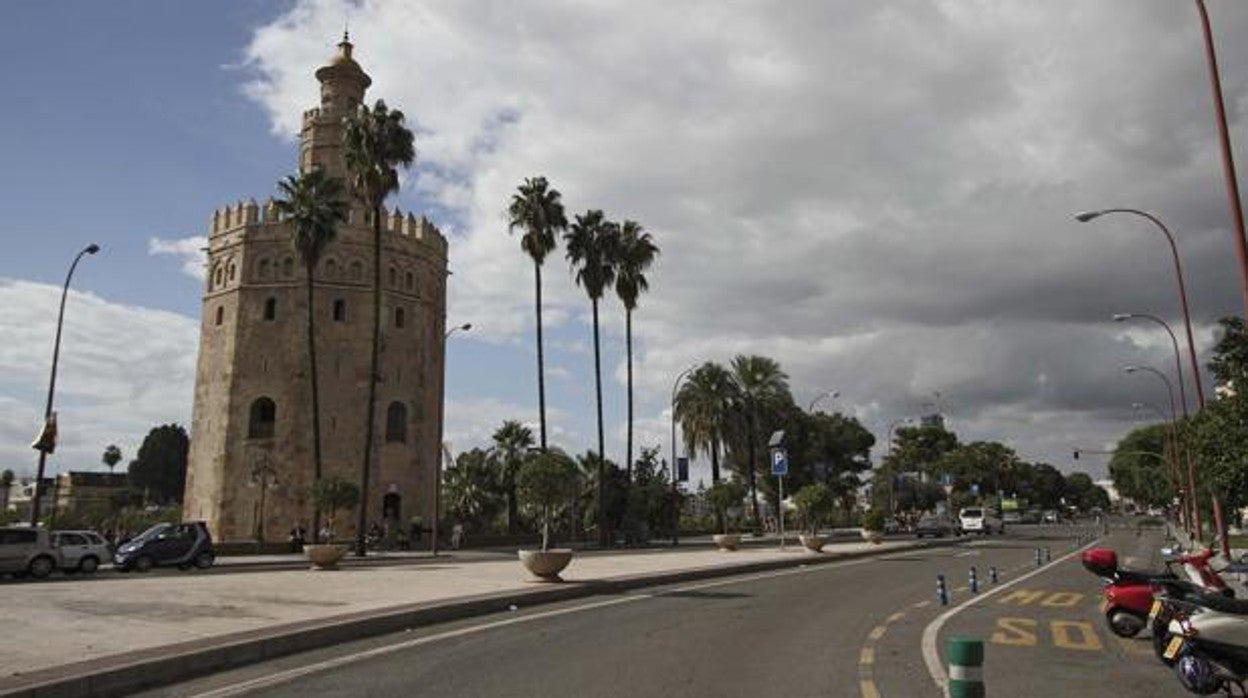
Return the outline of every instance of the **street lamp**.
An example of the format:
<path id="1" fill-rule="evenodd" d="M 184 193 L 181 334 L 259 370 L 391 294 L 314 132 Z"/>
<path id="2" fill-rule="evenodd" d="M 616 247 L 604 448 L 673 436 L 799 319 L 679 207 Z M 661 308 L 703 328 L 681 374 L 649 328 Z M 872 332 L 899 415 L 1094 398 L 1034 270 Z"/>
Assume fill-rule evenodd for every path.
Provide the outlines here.
<path id="1" fill-rule="evenodd" d="M 691 365 L 680 373 L 675 380 L 672 387 L 670 406 L 671 410 L 671 460 L 670 469 L 672 484 L 673 501 L 674 503 L 678 492 L 677 481 L 677 461 L 675 402 L 678 388 L 683 378 L 698 367 L 695 365 Z M 680 512 L 678 507 L 675 513 L 675 520 L 672 531 L 672 546 L 678 545 L 679 540 L 678 536 Z"/>
<path id="2" fill-rule="evenodd" d="M 1184 417 L 1188 417 L 1188 412 L 1184 381 L 1181 362 L 1181 355 L 1175 334 L 1167 323 L 1155 315 L 1144 313 L 1119 313 L 1113 315 L 1113 321 L 1118 322 L 1123 322 L 1129 319 L 1137 318 L 1150 320 L 1164 328 L 1171 338 L 1174 352 L 1179 391 L 1179 398 Z"/>
<path id="3" fill-rule="evenodd" d="M 1190 365 L 1198 399 L 1198 406 L 1203 410 L 1205 403 L 1197 360 L 1186 290 L 1180 259 L 1172 232 L 1158 218 L 1146 212 L 1131 208 L 1111 208 L 1098 211 L 1085 212 L 1074 216 L 1080 222 L 1087 222 L 1104 215 L 1115 213 L 1127 213 L 1146 218 L 1156 225 L 1166 237 L 1170 246 L 1174 263 L 1182 311 L 1184 319 L 1189 355 Z"/>
<path id="4" fill-rule="evenodd" d="M 1175 399 L 1173 387 L 1170 380 L 1161 372 L 1149 366 L 1142 366 L 1130 365 L 1123 368 L 1126 373 L 1134 373 L 1138 371 L 1146 371 L 1158 377 L 1166 384 L 1170 401 L 1170 410 L 1173 433 L 1173 439 L 1177 451 L 1178 445 L 1177 415 L 1175 409 Z M 1196 536 L 1201 536 L 1201 520 L 1195 485 L 1194 470 L 1194 465 L 1189 451 L 1187 460 L 1188 480 L 1188 489 L 1191 494 L 1189 501 L 1192 508 L 1192 521 L 1195 527 Z"/>
<path id="5" fill-rule="evenodd" d="M 813 414 L 814 412 L 815 405 L 824 398 L 835 399 L 839 396 L 839 391 L 834 390 L 830 390 L 819 394 L 809 403 L 808 410 L 809 413 Z"/>
<path id="6" fill-rule="evenodd" d="M 88 254 L 93 255 L 100 251 L 100 247 L 92 242 L 78 253 L 71 264 L 64 283 L 59 308 L 51 370 L 44 417 L 44 427 L 45 433 L 52 418 L 55 385 L 67 292 L 75 269 L 82 257 Z M 52 443 L 43 443 L 41 439 L 37 446 L 40 452 L 31 504 L 31 526 L 37 526 L 42 494 L 42 484 L 48 452 L 54 447 L 54 438 Z"/>
<path id="7" fill-rule="evenodd" d="M 278 485 L 276 478 L 277 472 L 270 464 L 267 455 L 263 454 L 257 458 L 251 472 L 251 484 L 259 486 L 259 496 L 255 527 L 255 535 L 258 543 L 262 545 L 265 541 L 265 519 L 267 490 Z"/>
<path id="8" fill-rule="evenodd" d="M 898 425 L 912 423 L 913 419 L 909 417 L 905 417 L 893 421 L 889 424 L 888 431 L 888 455 L 891 456 L 895 447 L 895 440 L 894 433 Z M 895 495 L 897 472 L 890 476 L 889 490 L 890 494 L 890 513 L 895 513 L 896 506 Z"/>
<path id="9" fill-rule="evenodd" d="M 472 323 L 466 323 L 448 329 L 444 333 L 443 360 L 440 405 L 442 412 L 439 421 L 439 433 L 438 444 L 442 452 L 437 459 L 435 483 L 435 510 L 431 530 L 431 556 L 438 556 L 439 524 L 441 512 L 441 496 L 443 473 L 443 455 L 450 453 L 445 446 L 444 438 L 445 426 L 445 377 L 446 373 L 445 358 L 445 342 L 455 331 L 462 331 L 466 332 L 472 329 Z"/>

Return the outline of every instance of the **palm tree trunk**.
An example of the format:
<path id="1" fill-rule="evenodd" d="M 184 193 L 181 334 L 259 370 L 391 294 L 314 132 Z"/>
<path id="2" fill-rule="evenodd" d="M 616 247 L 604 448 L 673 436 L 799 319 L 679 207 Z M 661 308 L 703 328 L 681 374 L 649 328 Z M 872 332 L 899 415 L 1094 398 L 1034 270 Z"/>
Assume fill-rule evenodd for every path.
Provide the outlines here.
<path id="1" fill-rule="evenodd" d="M 507 489 L 507 530 L 510 535 L 516 533 L 515 516 L 518 507 L 517 503 L 516 488 L 514 475 Z"/>
<path id="2" fill-rule="evenodd" d="M 720 480 L 719 443 L 717 438 L 712 438 L 711 443 L 712 475 L 712 484 L 718 484 Z"/>
<path id="3" fill-rule="evenodd" d="M 633 374 L 631 330 L 631 310 L 626 305 L 626 344 L 627 366 L 627 418 L 626 463 L 627 481 L 632 484 L 633 460 L 632 452 L 634 419 L 633 402 Z"/>
<path id="4" fill-rule="evenodd" d="M 314 483 L 322 477 L 322 460 L 319 403 L 317 356 L 315 342 L 315 326 L 313 280 L 314 265 L 309 262 L 306 266 L 306 293 L 307 297 L 306 338 L 309 361 L 311 396 L 312 426 L 314 469 Z M 314 504 L 313 520 L 312 524 L 313 540 L 319 542 L 319 535 L 321 515 L 320 507 Z"/>
<path id="5" fill-rule="evenodd" d="M 373 210 L 374 248 L 373 321 L 369 384 L 366 413 L 365 443 L 363 460 L 361 490 L 356 536 L 356 555 L 361 556 L 366 555 L 365 534 L 367 523 L 367 505 L 370 497 L 369 490 L 370 471 L 373 452 L 375 409 L 379 364 L 381 309 L 381 205 L 374 205 Z"/>
<path id="6" fill-rule="evenodd" d="M 598 303 L 597 298 L 591 298 L 593 322 L 595 375 L 596 392 L 599 488 L 599 534 L 600 544 L 604 547 L 608 545 L 609 541 L 607 526 L 606 493 L 606 467 L 604 449 L 604 434 L 602 400 L 602 389 L 600 359 L 599 323 Z"/>
<path id="7" fill-rule="evenodd" d="M 544 357 L 542 333 L 542 299 L 541 276 L 541 265 L 535 262 L 535 280 L 537 351 L 539 402 L 540 436 L 541 450 L 547 452 L 547 436 L 544 383 Z"/>
<path id="8" fill-rule="evenodd" d="M 755 429 L 752 417 L 747 422 L 748 463 L 747 470 L 752 503 L 752 510 L 754 521 L 754 528 L 757 533 L 761 523 L 756 484 L 756 446 Z"/>

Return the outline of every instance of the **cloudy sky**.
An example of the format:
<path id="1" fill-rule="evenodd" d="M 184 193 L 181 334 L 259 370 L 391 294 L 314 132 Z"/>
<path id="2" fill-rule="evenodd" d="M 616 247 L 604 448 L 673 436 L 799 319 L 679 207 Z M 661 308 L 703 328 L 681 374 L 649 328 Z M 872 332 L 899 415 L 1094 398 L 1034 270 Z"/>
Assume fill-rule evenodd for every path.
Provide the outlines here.
<path id="1" fill-rule="evenodd" d="M 375 80 L 370 94 L 402 109 L 415 129 L 419 162 L 393 203 L 431 216 L 452 242 L 449 323 L 474 323 L 448 345 L 448 436 L 457 450 L 482 443 L 504 418 L 536 421 L 531 268 L 502 213 L 515 186 L 527 175 L 547 175 L 573 214 L 592 207 L 643 223 L 663 250 L 636 318 L 639 442 L 667 447 L 667 406 L 674 376 L 691 363 L 758 352 L 780 360 L 802 404 L 831 389 L 842 395 L 819 406 L 854 413 L 883 441 L 889 422 L 938 408 L 962 438 L 1004 440 L 1026 458 L 1102 474 L 1101 463 L 1070 460 L 1071 445 L 1104 449 L 1140 420 L 1131 403 L 1166 404 L 1161 381 L 1120 371 L 1129 362 L 1174 371 L 1168 338 L 1154 326 L 1113 324 L 1115 312 L 1145 312 L 1180 321 L 1169 251 L 1159 231 L 1129 215 L 1077 224 L 1074 212 L 1116 206 L 1145 208 L 1177 232 L 1201 352 L 1212 344 L 1215 318 L 1242 310 L 1198 17 L 1192 3 L 1178 0 L 971 0 L 736 2 L 363 2 L 94 3 L 4 4 L 0 192 L 0 466 L 30 471 L 36 460 L 29 446 L 42 413 L 59 290 L 68 262 L 89 241 L 105 249 L 80 265 L 69 301 L 57 399 L 63 438 L 52 468 L 97 468 L 103 446 L 116 441 L 130 458 L 151 425 L 190 419 L 201 283 L 198 253 L 211 211 L 228 201 L 271 196 L 276 179 L 293 171 L 299 114 L 318 101 L 314 77 L 349 22 L 358 60 Z M 546 267 L 549 414 L 555 442 L 578 452 L 592 445 L 593 386 L 587 299 L 572 282 L 560 250 Z M 1237 160 L 1247 163 L 1248 47 L 1248 3 L 1210 0 Z M 609 455 L 623 459 L 623 311 L 614 299 L 603 306 Z"/>

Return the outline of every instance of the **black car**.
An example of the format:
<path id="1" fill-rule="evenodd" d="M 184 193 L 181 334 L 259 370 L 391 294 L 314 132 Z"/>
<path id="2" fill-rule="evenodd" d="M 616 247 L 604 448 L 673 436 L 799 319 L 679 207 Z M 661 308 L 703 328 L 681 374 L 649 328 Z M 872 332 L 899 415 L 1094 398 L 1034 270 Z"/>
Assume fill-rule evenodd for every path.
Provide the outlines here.
<path id="1" fill-rule="evenodd" d="M 207 569 L 213 565 L 215 557 L 211 536 L 203 521 L 173 524 L 169 523 L 157 524 L 134 538 L 118 546 L 113 558 L 116 569 L 123 572 L 133 570 L 144 572 L 157 566 L 175 566 L 186 571 L 192 567 Z"/>
<path id="2" fill-rule="evenodd" d="M 948 535 L 962 536 L 961 527 L 946 515 L 930 515 L 922 517 L 914 529 L 915 534 L 918 539 L 928 535 L 939 538 Z"/>

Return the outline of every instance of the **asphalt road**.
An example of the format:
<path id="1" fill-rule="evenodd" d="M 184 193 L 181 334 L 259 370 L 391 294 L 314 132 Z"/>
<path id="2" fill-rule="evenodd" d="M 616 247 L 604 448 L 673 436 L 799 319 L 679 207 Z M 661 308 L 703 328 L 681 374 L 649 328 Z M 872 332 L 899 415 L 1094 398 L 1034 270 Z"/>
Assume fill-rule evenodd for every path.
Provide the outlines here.
<path id="1" fill-rule="evenodd" d="M 1017 527 L 1005 538 L 970 539 L 962 545 L 631 593 L 516 611 L 498 616 L 424 628 L 307 653 L 153 691 L 150 696 L 226 695 L 307 696 L 334 695 L 500 696 L 748 696 L 757 695 L 916 698 L 941 696 L 919 651 L 924 629 L 946 610 L 935 603 L 935 575 L 946 574 L 953 608 L 970 598 L 966 577 L 971 565 L 978 567 L 983 593 L 991 592 L 988 567 L 997 566 L 1001 585 L 1035 570 L 1035 548 L 1049 548 L 1055 561 L 1076 547 L 1067 527 Z M 1010 663 L 1008 670 L 1024 681 L 1011 695 L 1117 696 L 1119 692 L 1111 682 L 1068 684 L 1053 692 L 1052 669 L 1041 662 Z M 1157 681 L 1156 669 L 1135 657 L 1127 657 L 1121 670 L 1141 672 L 1141 686 Z M 1053 575 L 1080 574 L 1079 584 L 1096 589 L 1093 576 L 1055 565 Z M 1105 658 L 1085 652 L 1062 661 L 1086 662 L 1092 669 Z"/>

